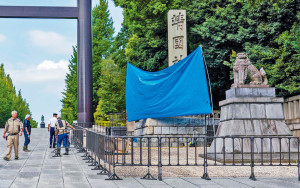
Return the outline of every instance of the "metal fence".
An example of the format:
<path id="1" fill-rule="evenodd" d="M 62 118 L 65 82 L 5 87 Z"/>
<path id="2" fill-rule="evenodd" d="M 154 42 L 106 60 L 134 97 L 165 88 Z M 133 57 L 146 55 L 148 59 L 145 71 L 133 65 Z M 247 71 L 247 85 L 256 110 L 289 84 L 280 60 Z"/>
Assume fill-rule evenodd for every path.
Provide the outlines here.
<path id="1" fill-rule="evenodd" d="M 79 151 L 85 151 L 84 159 L 92 166 L 96 166 L 92 170 L 101 170 L 99 174 L 104 174 L 108 175 L 108 180 L 118 180 L 122 179 L 116 173 L 116 168 L 137 167 L 148 167 L 148 172 L 142 177 L 145 179 L 156 179 L 150 172 L 150 167 L 157 167 L 158 179 L 162 181 L 162 167 L 170 167 L 191 166 L 203 168 L 203 179 L 209 180 L 209 167 L 214 166 L 246 166 L 250 167 L 250 179 L 256 180 L 254 170 L 255 166 L 289 166 L 298 168 L 298 179 L 300 182 L 299 147 L 299 138 L 287 136 L 241 136 L 219 137 L 201 135 L 196 137 L 177 137 L 173 136 L 159 137 L 144 137 L 122 136 L 109 136 L 96 131 L 95 129 L 76 129 L 73 135 Z M 85 145 L 83 140 L 84 134 L 86 141 Z M 211 144 L 208 143 L 212 140 Z"/>

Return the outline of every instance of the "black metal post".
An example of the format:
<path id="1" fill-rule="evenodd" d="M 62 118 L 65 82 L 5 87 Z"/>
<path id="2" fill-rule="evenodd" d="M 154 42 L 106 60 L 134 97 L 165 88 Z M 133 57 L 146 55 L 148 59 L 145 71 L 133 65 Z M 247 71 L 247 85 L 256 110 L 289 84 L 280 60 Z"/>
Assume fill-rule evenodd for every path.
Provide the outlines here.
<path id="1" fill-rule="evenodd" d="M 86 123 L 88 122 L 92 122 L 93 118 L 92 107 L 92 37 L 91 14 L 91 8 L 92 4 L 91 0 L 78 0 L 79 15 L 78 20 L 78 41 L 77 39 L 78 47 L 77 69 L 78 81 L 78 122 L 82 122 Z M 89 123 L 85 125 L 90 126 Z"/>
<path id="2" fill-rule="evenodd" d="M 251 168 L 251 174 L 249 178 L 250 179 L 254 181 L 256 181 L 256 179 L 254 173 L 254 138 L 252 137 L 250 138 L 251 144 L 251 151 L 250 156 L 251 154 L 251 160 L 250 164 Z"/>
<path id="3" fill-rule="evenodd" d="M 204 173 L 202 177 L 200 178 L 207 180 L 211 180 L 209 176 L 208 177 L 207 166 L 208 166 L 207 162 L 208 158 L 207 151 L 207 136 L 205 136 L 204 141 L 204 163 L 203 165 L 204 169 Z"/>

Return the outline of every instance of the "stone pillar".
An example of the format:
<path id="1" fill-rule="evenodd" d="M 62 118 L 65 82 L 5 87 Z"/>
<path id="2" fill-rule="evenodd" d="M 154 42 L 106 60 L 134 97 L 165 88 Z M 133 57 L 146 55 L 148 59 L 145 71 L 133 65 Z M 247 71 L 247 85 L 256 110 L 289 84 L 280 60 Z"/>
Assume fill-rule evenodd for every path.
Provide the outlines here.
<path id="1" fill-rule="evenodd" d="M 285 100 L 284 106 L 286 106 L 286 108 L 284 108 L 285 114 L 286 115 L 285 118 L 286 122 L 293 134 L 293 136 L 295 136 L 300 137 L 300 95 L 296 96 L 295 96 L 287 98 Z"/>
<path id="2" fill-rule="evenodd" d="M 294 116 L 295 120 L 297 118 L 299 118 L 299 101 L 297 100 L 295 100 L 293 105 L 294 109 L 293 108 L 294 112 Z"/>
<path id="3" fill-rule="evenodd" d="M 293 119 L 293 102 L 288 102 L 288 107 L 289 111 L 288 109 L 289 117 L 290 120 Z"/>
<path id="4" fill-rule="evenodd" d="M 77 41 L 78 51 L 77 63 L 78 85 L 77 91 L 78 93 L 78 122 L 80 123 L 93 122 L 92 103 L 92 99 L 93 101 L 92 94 L 92 37 L 91 14 L 91 0 L 78 0 L 79 13 L 78 24 L 78 31 L 77 35 L 78 35 Z"/>
<path id="5" fill-rule="evenodd" d="M 289 117 L 289 113 L 288 110 L 289 112 L 288 108 L 288 104 L 286 103 L 283 104 L 284 111 L 285 119 L 288 119 Z"/>
<path id="6" fill-rule="evenodd" d="M 173 65 L 187 56 L 187 43 L 186 22 L 186 11 L 184 10 L 170 10 L 168 13 L 168 48 L 169 66 Z"/>

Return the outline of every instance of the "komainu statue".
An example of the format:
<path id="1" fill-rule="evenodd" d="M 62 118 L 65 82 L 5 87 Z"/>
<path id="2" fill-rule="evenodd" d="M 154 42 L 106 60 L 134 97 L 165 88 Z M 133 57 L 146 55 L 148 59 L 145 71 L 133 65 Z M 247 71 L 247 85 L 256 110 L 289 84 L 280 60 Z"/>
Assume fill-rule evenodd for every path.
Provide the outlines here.
<path id="1" fill-rule="evenodd" d="M 234 82 L 231 87 L 231 88 L 242 87 L 270 87 L 266 84 L 268 84 L 268 79 L 267 81 L 266 73 L 262 67 L 259 71 L 251 62 L 246 53 L 238 53 L 237 56 L 233 69 L 234 78 Z M 249 83 L 246 83 L 247 78 L 249 81 Z"/>

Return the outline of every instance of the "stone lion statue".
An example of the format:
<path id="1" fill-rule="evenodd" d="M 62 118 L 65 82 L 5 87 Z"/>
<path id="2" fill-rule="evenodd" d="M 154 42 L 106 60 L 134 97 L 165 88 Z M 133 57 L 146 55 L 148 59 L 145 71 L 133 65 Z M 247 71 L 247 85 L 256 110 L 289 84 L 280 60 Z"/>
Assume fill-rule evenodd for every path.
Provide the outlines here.
<path id="1" fill-rule="evenodd" d="M 266 73 L 262 67 L 259 71 L 251 62 L 246 53 L 238 53 L 237 56 L 236 60 L 233 67 L 234 81 L 234 82 L 231 87 L 233 88 L 238 87 L 270 87 L 266 84 L 268 84 L 268 79 L 267 81 Z M 244 83 L 248 77 L 249 81 L 249 84 Z"/>

